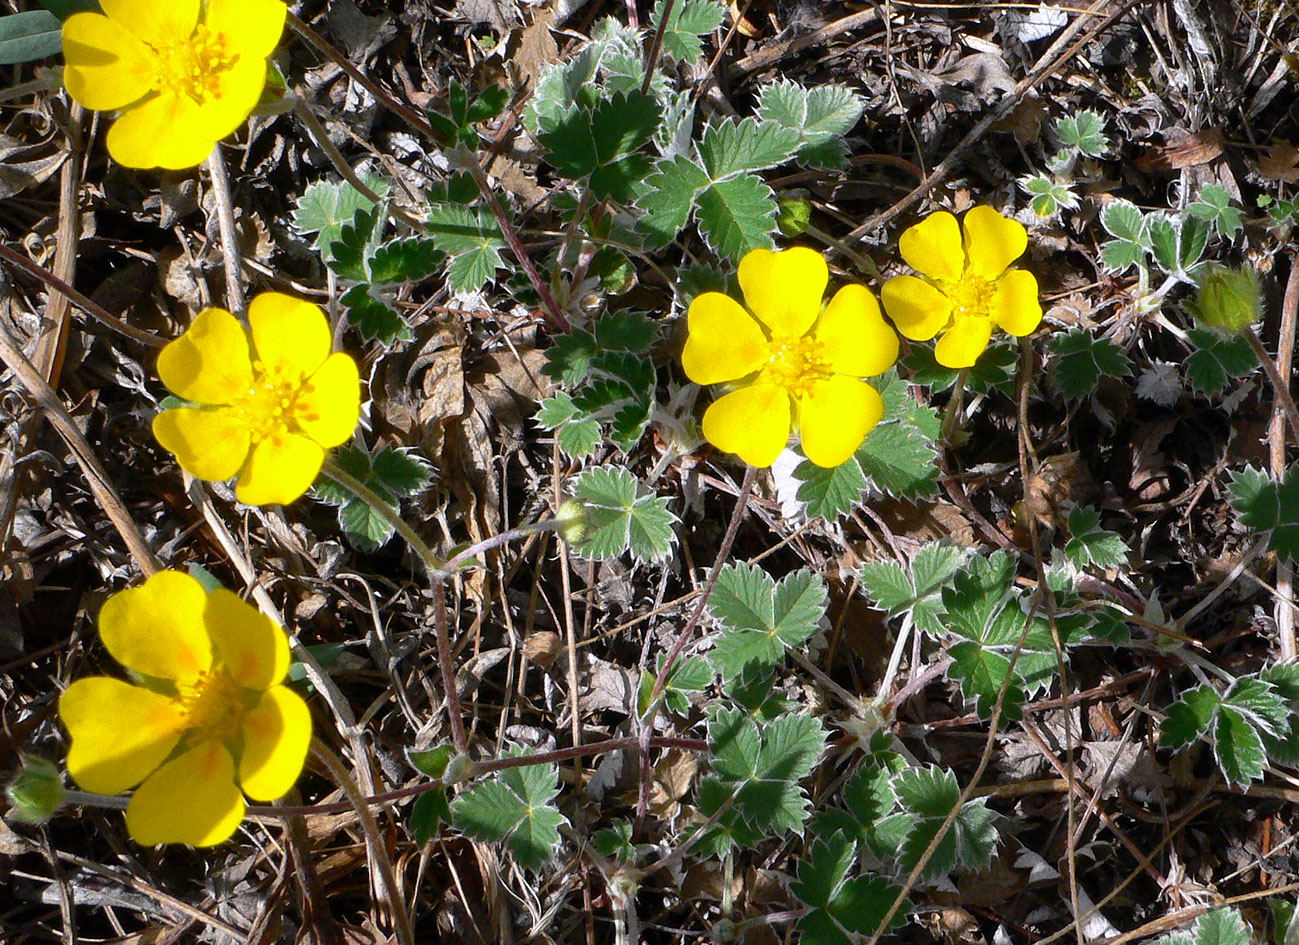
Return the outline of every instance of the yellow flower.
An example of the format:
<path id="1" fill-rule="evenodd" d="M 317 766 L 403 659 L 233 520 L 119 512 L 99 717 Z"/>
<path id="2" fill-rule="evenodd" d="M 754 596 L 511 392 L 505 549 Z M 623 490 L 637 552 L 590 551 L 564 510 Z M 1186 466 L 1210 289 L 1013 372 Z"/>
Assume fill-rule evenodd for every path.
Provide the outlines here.
<path id="1" fill-rule="evenodd" d="M 267 59 L 281 38 L 287 7 L 279 0 L 100 0 L 104 13 L 82 12 L 69 17 L 63 25 L 64 81 L 71 97 L 90 110 L 123 112 L 106 136 L 109 153 L 121 164 L 135 168 L 190 168 L 204 161 L 217 143 L 244 122 L 260 98 L 266 77 Z"/>
<path id="2" fill-rule="evenodd" d="M 318 306 L 278 293 L 262 293 L 251 302 L 249 313 L 250 333 L 227 311 L 213 308 L 202 311 L 182 336 L 169 343 L 160 353 L 157 370 L 164 384 L 178 396 L 195 404 L 163 411 L 152 421 L 154 436 L 193 477 L 219 482 L 237 475 L 236 494 L 241 502 L 258 505 L 293 502 L 311 486 L 323 463 L 326 449 L 343 443 L 351 436 L 359 417 L 360 390 L 357 364 L 345 353 L 330 354 L 331 336 L 327 318 Z"/>
<path id="3" fill-rule="evenodd" d="M 288 642 L 282 628 L 225 588 L 206 593 L 197 580 L 182 572 L 164 571 L 151 576 L 142 586 L 114 594 L 98 615 L 101 638 L 112 656 L 147 683 L 147 687 L 104 676 L 77 679 L 59 698 L 59 714 L 72 739 L 67 759 L 68 773 L 83 790 L 115 795 L 138 785 L 125 811 L 129 835 L 141 844 L 178 843 L 206 846 L 227 840 L 245 814 L 244 796 L 269 802 L 287 793 L 299 776 L 311 738 L 310 713 L 302 698 L 282 684 L 289 666 Z"/>
<path id="4" fill-rule="evenodd" d="M 949 368 L 972 367 L 989 342 L 994 324 L 1014 336 L 1028 335 L 1039 326 L 1042 316 L 1036 279 L 1027 271 L 1008 268 L 1027 248 L 1027 234 L 1022 224 L 1004 217 L 988 206 L 970 209 L 964 219 L 964 239 L 954 216 L 942 210 L 904 231 L 898 245 L 904 260 L 924 278 L 906 275 L 887 280 L 880 293 L 885 309 L 901 334 L 915 341 L 926 341 L 942 333 L 935 350 L 936 361 Z"/>
<path id="5" fill-rule="evenodd" d="M 812 462 L 828 468 L 846 462 L 883 415 L 880 393 L 859 378 L 881 374 L 896 362 L 899 341 L 883 319 L 874 296 L 861 285 L 844 285 L 822 310 L 829 269 L 820 254 L 802 247 L 781 251 L 753 250 L 740 261 L 738 276 L 748 310 L 723 293 L 711 292 L 697 296 L 688 310 L 688 339 L 681 359 L 687 376 L 699 385 L 742 381 L 742 386 L 711 403 L 703 418 L 704 437 L 720 449 L 735 453 L 755 467 L 769 467 L 784 448 L 793 427 L 800 427 L 803 451 Z"/>

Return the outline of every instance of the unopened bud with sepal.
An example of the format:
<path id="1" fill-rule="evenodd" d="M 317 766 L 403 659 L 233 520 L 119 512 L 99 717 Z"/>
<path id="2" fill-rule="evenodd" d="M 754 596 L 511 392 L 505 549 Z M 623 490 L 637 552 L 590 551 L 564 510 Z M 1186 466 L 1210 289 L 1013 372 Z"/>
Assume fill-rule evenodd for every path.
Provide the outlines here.
<path id="1" fill-rule="evenodd" d="M 1218 264 L 1210 264 L 1205 270 L 1199 281 L 1198 291 L 1188 307 L 1199 322 L 1228 335 L 1240 335 L 1261 319 L 1262 309 L 1258 275 L 1250 268 L 1237 269 Z"/>

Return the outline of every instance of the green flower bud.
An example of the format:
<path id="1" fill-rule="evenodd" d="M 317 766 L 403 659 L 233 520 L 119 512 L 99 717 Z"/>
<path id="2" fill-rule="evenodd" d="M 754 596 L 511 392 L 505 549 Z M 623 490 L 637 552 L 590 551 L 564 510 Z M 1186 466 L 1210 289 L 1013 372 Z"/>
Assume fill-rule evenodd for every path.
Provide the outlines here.
<path id="1" fill-rule="evenodd" d="M 793 238 L 802 235 L 807 229 L 810 223 L 811 209 L 811 201 L 805 197 L 797 196 L 780 198 L 777 222 L 779 228 L 783 235 Z"/>
<path id="2" fill-rule="evenodd" d="M 561 537 L 569 544 L 578 544 L 586 537 L 589 525 L 589 521 L 586 508 L 582 503 L 574 499 L 570 499 L 562 504 L 556 513 L 557 530 Z"/>
<path id="3" fill-rule="evenodd" d="M 35 824 L 45 824 L 64 803 L 65 791 L 57 767 L 46 759 L 24 758 L 23 766 L 6 786 L 5 795 L 11 807 L 11 815 L 20 822 Z"/>
<path id="4" fill-rule="evenodd" d="M 1212 263 L 1200 278 L 1197 294 L 1189 306 L 1196 319 L 1209 327 L 1230 335 L 1238 335 L 1261 319 L 1261 300 L 1257 274 L 1251 268 L 1236 269 Z"/>

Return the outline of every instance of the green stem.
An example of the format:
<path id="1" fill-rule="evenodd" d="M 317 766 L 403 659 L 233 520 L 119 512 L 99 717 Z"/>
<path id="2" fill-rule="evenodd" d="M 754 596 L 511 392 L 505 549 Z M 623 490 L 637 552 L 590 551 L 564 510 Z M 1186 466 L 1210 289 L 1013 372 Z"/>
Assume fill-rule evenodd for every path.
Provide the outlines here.
<path id="1" fill-rule="evenodd" d="M 969 368 L 961 368 L 959 372 L 953 386 L 951 395 L 945 412 L 941 430 L 941 437 L 944 442 L 950 445 L 963 407 Z"/>
<path id="2" fill-rule="evenodd" d="M 1299 410 L 1290 392 L 1287 380 L 1282 378 L 1275 362 L 1265 349 L 1260 338 L 1252 327 L 1246 328 L 1244 334 L 1270 381 L 1276 398 L 1280 402 L 1294 434 L 1299 437 Z"/>
<path id="3" fill-rule="evenodd" d="M 447 569 L 441 560 L 394 508 L 374 491 L 338 466 L 331 458 L 327 458 L 322 467 L 322 473 L 363 500 L 398 532 L 433 575 L 446 575 Z"/>

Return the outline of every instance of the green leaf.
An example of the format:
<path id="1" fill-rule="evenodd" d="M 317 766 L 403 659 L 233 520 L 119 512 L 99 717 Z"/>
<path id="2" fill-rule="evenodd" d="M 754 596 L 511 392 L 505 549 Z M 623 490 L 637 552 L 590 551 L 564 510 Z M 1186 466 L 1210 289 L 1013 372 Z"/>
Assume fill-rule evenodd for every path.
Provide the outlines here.
<path id="1" fill-rule="evenodd" d="M 708 727 L 709 739 L 713 752 L 713 768 L 722 784 L 735 794 L 734 811 L 745 823 L 762 837 L 800 828 L 809 815 L 809 800 L 797 783 L 810 773 L 825 746 L 825 731 L 817 718 L 796 714 L 780 716 L 759 727 L 753 719 L 738 709 L 715 705 L 710 709 Z"/>
<path id="2" fill-rule="evenodd" d="M 342 278 L 357 282 L 369 282 L 369 261 L 375 250 L 381 234 L 379 207 L 357 210 L 352 221 L 343 224 L 339 232 L 338 239 L 330 244 L 327 262 L 331 269 Z"/>
<path id="3" fill-rule="evenodd" d="M 562 451 L 572 458 L 583 459 L 594 452 L 601 438 L 599 422 L 593 418 L 582 414 L 569 394 L 559 390 L 555 395 L 543 401 L 536 418 L 542 429 L 557 430 L 557 441 Z"/>
<path id="4" fill-rule="evenodd" d="M 845 163 L 846 151 L 841 138 L 859 121 L 864 101 L 846 86 L 832 84 L 808 89 L 789 79 L 781 79 L 764 87 L 760 94 L 758 112 L 759 118 L 797 131 L 800 136 L 798 158 L 805 163 L 839 167 Z"/>
<path id="5" fill-rule="evenodd" d="M 684 715 L 689 711 L 690 703 L 687 693 L 704 691 L 713 681 L 713 672 L 707 660 L 699 656 L 677 661 L 665 681 L 661 694 L 669 710 L 679 715 Z M 638 713 L 643 716 L 650 708 L 650 700 L 657 673 L 642 672 L 638 699 Z M 660 655 L 656 665 L 660 672 L 666 655 Z"/>
<path id="6" fill-rule="evenodd" d="M 884 402 L 884 419 L 868 434 L 854 456 L 865 475 L 876 488 L 890 496 L 912 499 L 931 495 L 935 492 L 938 473 L 935 441 L 941 430 L 936 411 L 917 402 L 910 392 L 910 384 L 894 375 L 887 375 L 881 392 Z"/>
<path id="7" fill-rule="evenodd" d="M 339 509 L 338 518 L 340 527 L 353 545 L 362 551 L 374 551 L 386 544 L 394 534 L 394 527 L 378 512 L 362 500 L 358 499 L 344 505 Z"/>
<path id="8" fill-rule="evenodd" d="M 862 566 L 861 582 L 869 595 L 894 618 L 909 611 L 916 626 L 932 635 L 941 635 L 945 629 L 941 620 L 944 610 L 941 591 L 950 585 L 964 560 L 965 554 L 958 545 L 947 543 L 930 543 L 920 547 L 913 556 L 907 571 L 890 562 L 871 562 Z"/>
<path id="9" fill-rule="evenodd" d="M 819 517 L 831 521 L 850 511 L 856 506 L 869 485 L 860 465 L 854 457 L 844 463 L 832 468 L 822 467 L 805 460 L 796 467 L 793 475 L 801 483 L 795 497 L 806 506 L 806 514 L 810 517 Z"/>
<path id="10" fill-rule="evenodd" d="M 645 214 L 637 223 L 637 228 L 646 235 L 648 244 L 652 247 L 666 246 L 688 224 L 697 196 L 711 184 L 707 172 L 687 157 L 679 155 L 673 158 L 658 162 L 645 182 L 643 190 L 636 203 Z"/>
<path id="11" fill-rule="evenodd" d="M 1178 243 L 1179 239 L 1178 232 L 1179 228 L 1173 218 L 1166 214 L 1152 214 L 1148 219 L 1148 234 L 1152 252 L 1156 260 L 1164 270 L 1171 273 L 1177 271 L 1179 267 Z"/>
<path id="12" fill-rule="evenodd" d="M 103 12 L 97 0 L 39 0 L 42 6 L 61 20 L 65 20 L 74 13 L 81 12 Z"/>
<path id="13" fill-rule="evenodd" d="M 907 768 L 893 778 L 892 787 L 906 814 L 896 816 L 900 825 L 907 825 L 906 835 L 898 849 L 899 864 L 907 872 L 914 868 L 952 810 L 960 801 L 960 789 L 952 772 L 931 766 Z M 921 881 L 932 881 L 958 864 L 974 869 L 982 868 L 990 862 L 998 841 L 996 826 L 998 815 L 987 808 L 985 798 L 965 804 L 921 873 Z"/>
<path id="14" fill-rule="evenodd" d="M 409 824 L 411 833 L 417 844 L 422 847 L 437 835 L 438 828 L 442 823 L 451 821 L 452 815 L 445 788 L 439 787 L 422 793 L 416 800 L 411 810 Z"/>
<path id="15" fill-rule="evenodd" d="M 1177 749 L 1185 747 L 1207 732 L 1212 724 L 1221 703 L 1218 693 L 1211 686 L 1201 685 L 1184 693 L 1181 698 L 1166 709 L 1166 717 L 1161 727 L 1161 745 Z"/>
<path id="16" fill-rule="evenodd" d="M 877 877 L 848 877 L 856 858 L 856 845 L 841 833 L 814 842 L 808 859 L 799 863 L 796 880 L 791 883 L 790 890 L 811 909 L 799 919 L 796 927 L 803 945 L 851 945 L 862 936 L 872 936 L 879 928 L 902 890 Z M 905 921 L 912 904 L 904 898 L 888 928 L 893 928 Z"/>
<path id="17" fill-rule="evenodd" d="M 38 10 L 0 16 L 0 65 L 19 64 L 47 57 L 60 52 L 62 45 L 61 35 L 62 23 L 53 13 L 45 10 Z"/>
<path id="18" fill-rule="evenodd" d="M 333 452 L 332 461 L 344 471 L 372 490 L 382 499 L 395 506 L 401 498 L 411 496 L 423 490 L 431 479 L 431 468 L 427 462 L 407 449 L 386 446 L 372 455 L 352 443 L 338 448 Z M 322 475 L 313 486 L 319 498 L 326 503 L 339 506 L 340 527 L 356 547 L 368 551 L 377 550 L 393 536 L 393 527 L 365 501 L 343 486 Z"/>
<path id="19" fill-rule="evenodd" d="M 495 277 L 495 272 L 504 266 L 501 254 L 505 243 L 495 219 L 485 211 L 475 211 L 462 205 L 444 204 L 433 207 L 429 212 L 427 222 L 428 233 L 437 249 L 452 257 L 446 274 L 453 292 L 459 293 L 476 291 Z"/>
<path id="20" fill-rule="evenodd" d="M 294 225 L 301 235 L 317 234 L 312 246 L 328 261 L 330 245 L 340 238 L 343 225 L 353 222 L 358 211 L 374 209 L 375 203 L 347 183 L 333 183 L 321 181 L 311 184 L 299 199 L 294 212 Z M 366 177 L 363 182 L 380 196 L 386 195 L 389 188 L 387 182 L 377 177 Z"/>
<path id="21" fill-rule="evenodd" d="M 457 797 L 451 806 L 454 825 L 468 835 L 483 840 L 506 842 L 519 864 L 527 868 L 538 869 L 551 856 L 559 838 L 559 826 L 567 820 L 554 806 L 553 800 L 559 794 L 557 765 L 530 764 L 503 770 L 492 780 L 475 784 Z M 507 757 L 529 754 L 518 750 L 505 753 Z"/>
<path id="22" fill-rule="evenodd" d="M 1100 513 L 1092 507 L 1079 507 L 1069 512 L 1068 525 L 1071 536 L 1065 547 L 1065 556 L 1080 570 L 1091 564 L 1103 569 L 1125 566 L 1129 549 L 1119 533 L 1100 529 Z"/>
<path id="23" fill-rule="evenodd" d="M 600 467 L 586 471 L 577 478 L 574 487 L 574 498 L 584 506 L 590 525 L 586 535 L 574 542 L 574 550 L 583 557 L 605 560 L 615 557 L 630 549 L 634 557 L 641 560 L 657 560 L 668 556 L 675 537 L 672 525 L 678 520 L 667 508 L 668 499 L 649 495 L 639 495 L 639 483 L 629 471 L 613 467 Z"/>
<path id="24" fill-rule="evenodd" d="M 433 779 L 441 779 L 444 775 L 451 759 L 454 754 L 454 747 L 450 744 L 442 744 L 432 749 L 421 751 L 415 751 L 407 750 L 407 757 L 412 766 L 421 773 Z"/>
<path id="25" fill-rule="evenodd" d="M 720 572 L 708 605 L 710 615 L 722 625 L 722 632 L 711 655 L 712 664 L 727 681 L 748 670 L 770 668 L 783 659 L 785 647 L 798 647 L 813 635 L 825 613 L 827 593 L 823 579 L 809 571 L 801 570 L 787 576 L 778 584 L 758 567 L 740 562 L 724 566 Z"/>
<path id="26" fill-rule="evenodd" d="M 416 238 L 408 238 L 391 242 L 378 247 L 370 261 L 370 280 L 374 283 L 400 283 L 416 281 L 427 277 L 435 272 L 444 258 L 432 240 Z"/>
<path id="27" fill-rule="evenodd" d="M 1196 201 L 1186 209 L 1192 217 L 1208 222 L 1219 234 L 1228 239 L 1234 239 L 1235 234 L 1243 228 L 1242 211 L 1232 206 L 1231 194 L 1221 184 L 1208 184 L 1202 188 Z"/>
<path id="28" fill-rule="evenodd" d="M 1263 473 L 1249 467 L 1234 475 L 1230 484 L 1231 504 L 1239 514 L 1241 523 L 1267 536 L 1267 547 L 1284 559 L 1294 561 L 1299 555 L 1299 466 L 1291 465 L 1279 481 L 1272 480 Z"/>
<path id="29" fill-rule="evenodd" d="M 973 393 L 985 394 L 995 390 L 1008 394 L 1012 394 L 1019 356 L 1017 348 L 1014 344 L 992 344 L 979 357 L 975 365 L 967 370 L 965 389 Z M 959 369 L 948 368 L 937 363 L 933 347 L 916 345 L 901 362 L 910 374 L 910 383 L 929 388 L 932 394 L 951 388 L 960 373 Z"/>
<path id="30" fill-rule="evenodd" d="M 1062 117 L 1056 124 L 1056 134 L 1063 147 L 1075 150 L 1084 156 L 1096 158 L 1102 156 L 1108 148 L 1108 140 L 1104 132 L 1104 118 L 1098 113 L 1089 110 L 1085 110 L 1072 117 Z"/>
<path id="31" fill-rule="evenodd" d="M 619 819 L 609 828 L 598 830 L 592 839 L 592 844 L 599 853 L 627 865 L 636 861 L 638 851 L 632 840 L 633 826 L 629 820 Z"/>
<path id="32" fill-rule="evenodd" d="M 1188 338 L 1197 347 L 1185 359 L 1186 377 L 1192 389 L 1210 397 L 1221 393 L 1230 379 L 1248 374 L 1258 366 L 1257 358 L 1247 339 L 1242 336 L 1223 337 L 1215 332 L 1194 328 L 1187 331 Z"/>
<path id="33" fill-rule="evenodd" d="M 606 312 L 595 325 L 595 340 L 600 347 L 608 350 L 641 353 L 648 351 L 657 335 L 658 327 L 655 321 L 642 312 L 627 310 Z"/>
<path id="34" fill-rule="evenodd" d="M 376 340 L 385 345 L 391 345 L 398 341 L 409 340 L 412 336 L 410 327 L 403 317 L 372 293 L 372 287 L 367 284 L 353 286 L 339 298 L 345 308 L 348 323 L 356 327 L 365 340 Z"/>
<path id="35" fill-rule="evenodd" d="M 589 176 L 592 190 L 596 197 L 626 202 L 631 198 L 633 184 L 643 180 L 649 169 L 649 158 L 633 153 L 651 138 L 661 118 L 661 109 L 655 100 L 637 91 L 625 94 L 620 93 L 599 102 L 594 109 L 574 109 L 561 116 L 550 129 L 539 136 L 540 143 L 547 149 L 547 161 L 562 175 L 573 180 L 580 180 Z"/>
<path id="36" fill-rule="evenodd" d="M 1271 684 L 1257 677 L 1245 676 L 1236 680 L 1222 697 L 1222 706 L 1238 711 L 1245 720 L 1262 733 L 1274 736 L 1280 736 L 1289 730 L 1291 722 L 1290 710 L 1286 702 Z"/>
<path id="37" fill-rule="evenodd" d="M 371 457 L 371 475 L 368 481 L 372 488 L 376 487 L 384 494 L 395 499 L 415 496 L 425 490 L 432 480 L 432 467 L 428 462 L 410 449 L 402 447 L 385 446 Z"/>
<path id="38" fill-rule="evenodd" d="M 777 206 L 771 188 L 756 175 L 735 177 L 715 183 L 697 196 L 696 211 L 700 230 L 711 248 L 721 256 L 738 259 L 755 249 L 773 246 L 771 235 L 776 226 Z"/>
<path id="39" fill-rule="evenodd" d="M 553 335 L 551 347 L 546 351 L 547 364 L 542 368 L 542 373 L 567 386 L 574 386 L 585 380 L 589 374 L 591 360 L 598 350 L 594 336 L 579 328 L 566 335 Z"/>
<path id="40" fill-rule="evenodd" d="M 1094 338 L 1087 329 L 1079 328 L 1055 336 L 1050 343 L 1054 356 L 1051 363 L 1050 378 L 1057 391 L 1067 399 L 1078 400 L 1094 393 L 1102 377 L 1125 377 L 1131 374 L 1130 361 L 1120 348 L 1111 340 Z"/>
<path id="41" fill-rule="evenodd" d="M 1288 701 L 1299 701 L 1299 662 L 1276 663 L 1264 669 L 1259 675 L 1260 679 L 1272 685 L 1280 697 Z"/>
<path id="42" fill-rule="evenodd" d="M 699 146 L 699 153 L 704 167 L 711 181 L 717 183 L 740 174 L 749 174 L 787 162 L 800 144 L 800 131 L 772 122 L 759 122 L 750 116 L 739 122 L 725 120 L 705 127 Z"/>
<path id="43" fill-rule="evenodd" d="M 1244 788 L 1251 782 L 1262 778 L 1266 755 L 1260 734 L 1245 715 L 1233 708 L 1221 705 L 1215 717 L 1212 732 L 1215 758 L 1224 777 L 1229 783 Z"/>
<path id="44" fill-rule="evenodd" d="M 1042 175 L 1034 176 L 1030 175 L 1022 178 L 1018 182 L 1021 188 L 1032 197 L 1030 205 L 1035 215 L 1043 221 L 1053 217 L 1062 209 L 1073 209 L 1077 204 L 1077 199 L 1068 182 Z"/>
<path id="45" fill-rule="evenodd" d="M 1102 260 L 1108 269 L 1119 272 L 1141 262 L 1150 239 L 1145 219 L 1140 210 L 1128 200 L 1117 199 L 1106 204 L 1101 214 L 1102 226 L 1115 238 L 1102 247 Z"/>
<path id="46" fill-rule="evenodd" d="M 681 62 L 691 63 L 702 54 L 701 37 L 713 32 L 720 27 L 725 17 L 725 7 L 714 0 L 679 0 L 673 6 L 663 30 L 662 48 L 664 55 Z M 652 17 L 656 28 L 663 22 L 664 0 L 658 0 Z"/>

